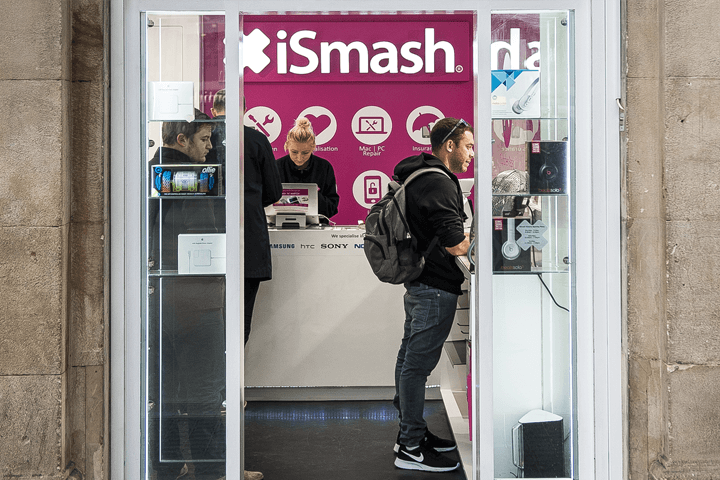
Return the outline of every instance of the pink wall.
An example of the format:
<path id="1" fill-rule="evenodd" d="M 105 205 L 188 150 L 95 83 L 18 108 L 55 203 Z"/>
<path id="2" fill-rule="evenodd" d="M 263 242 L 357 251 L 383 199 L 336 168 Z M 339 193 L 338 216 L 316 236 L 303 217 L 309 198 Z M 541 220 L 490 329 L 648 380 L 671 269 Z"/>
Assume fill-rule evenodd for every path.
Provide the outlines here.
<path id="1" fill-rule="evenodd" d="M 287 132 L 301 114 L 308 117 L 314 125 L 318 146 L 315 154 L 331 162 L 335 171 L 340 198 L 339 213 L 331 219 L 338 224 L 354 224 L 364 219 L 370 206 L 384 190 L 395 165 L 403 158 L 430 150 L 429 139 L 422 137 L 422 128 L 445 116 L 461 117 L 472 123 L 474 116 L 472 65 L 472 43 L 473 19 L 472 15 L 406 15 L 394 16 L 344 15 L 299 15 L 295 16 L 244 16 L 245 73 L 244 87 L 247 104 L 246 124 L 264 132 L 270 139 L 276 158 L 286 155 L 283 148 Z M 203 98 L 212 98 L 212 93 L 225 85 L 217 60 L 216 47 L 224 33 L 221 24 L 211 17 L 205 21 L 205 44 L 213 43 L 203 50 L 205 62 Z M 336 48 L 323 55 L 323 47 L 351 48 L 344 56 Z M 375 194 L 374 184 L 379 177 L 383 190 Z M 202 106 L 208 112 L 211 103 Z"/>
<path id="2" fill-rule="evenodd" d="M 473 16 L 468 14 L 446 15 L 347 15 L 243 16 L 244 93 L 248 105 L 244 123 L 266 133 L 277 158 L 285 155 L 283 148 L 287 132 L 299 115 L 307 116 L 314 125 L 318 146 L 315 154 L 332 162 L 335 171 L 340 199 L 339 212 L 332 220 L 339 224 L 354 224 L 364 219 L 370 206 L 385 190 L 396 164 L 406 157 L 430 150 L 429 139 L 423 137 L 422 126 L 430 127 L 439 118 L 450 115 L 474 123 L 473 40 Z M 491 40 L 498 46 L 494 68 L 501 69 L 539 68 L 539 29 L 539 15 L 493 15 Z M 225 86 L 223 17 L 205 16 L 203 23 L 201 108 L 209 114 L 214 92 Z M 494 172 L 523 166 L 523 145 L 510 145 L 511 133 L 526 129 L 533 140 L 539 133 L 539 121 L 513 120 L 494 124 L 491 133 L 496 140 L 493 148 Z M 378 178 L 382 188 L 377 194 L 373 188 Z M 469 171 L 460 177 L 473 177 Z"/>

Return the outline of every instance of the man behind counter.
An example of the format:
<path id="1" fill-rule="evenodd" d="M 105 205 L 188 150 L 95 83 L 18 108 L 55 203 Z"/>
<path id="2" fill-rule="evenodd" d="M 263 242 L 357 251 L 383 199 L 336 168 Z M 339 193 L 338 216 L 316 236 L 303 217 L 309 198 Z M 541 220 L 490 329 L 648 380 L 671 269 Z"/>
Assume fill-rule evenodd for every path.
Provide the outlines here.
<path id="1" fill-rule="evenodd" d="M 295 125 L 288 133 L 284 148 L 289 154 L 277 160 L 278 169 L 283 183 L 314 183 L 318 185 L 318 213 L 328 218 L 338 213 L 339 198 L 333 166 L 326 160 L 317 156 L 312 153 L 316 146 L 314 133 L 310 122 L 306 117 L 301 117 L 296 120 Z"/>

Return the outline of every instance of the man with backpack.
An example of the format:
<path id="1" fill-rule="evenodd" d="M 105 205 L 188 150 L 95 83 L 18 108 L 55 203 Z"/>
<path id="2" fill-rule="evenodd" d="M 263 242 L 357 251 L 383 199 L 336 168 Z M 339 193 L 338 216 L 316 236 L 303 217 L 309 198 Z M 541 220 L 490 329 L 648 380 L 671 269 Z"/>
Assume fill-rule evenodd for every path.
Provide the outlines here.
<path id="1" fill-rule="evenodd" d="M 396 392 L 393 405 L 399 410 L 400 428 L 395 447 L 396 455 L 395 466 L 404 469 L 431 471 L 450 471 L 459 467 L 459 463 L 440 453 L 456 449 L 455 441 L 438 438 L 429 431 L 423 416 L 426 380 L 439 361 L 444 343 L 451 329 L 464 277 L 454 258 L 466 254 L 469 247 L 469 241 L 464 229 L 463 198 L 461 188 L 455 173 L 466 172 L 474 156 L 474 132 L 472 127 L 462 119 L 446 118 L 437 121 L 431 132 L 432 155 L 425 153 L 404 159 L 394 169 L 394 179 L 401 184 L 415 171 L 433 167 L 441 170 L 430 171 L 415 177 L 405 190 L 407 222 L 412 235 L 417 241 L 417 251 L 424 252 L 425 262 L 419 277 L 405 283 L 404 307 L 406 314 L 403 337 L 397 359 L 395 375 Z"/>

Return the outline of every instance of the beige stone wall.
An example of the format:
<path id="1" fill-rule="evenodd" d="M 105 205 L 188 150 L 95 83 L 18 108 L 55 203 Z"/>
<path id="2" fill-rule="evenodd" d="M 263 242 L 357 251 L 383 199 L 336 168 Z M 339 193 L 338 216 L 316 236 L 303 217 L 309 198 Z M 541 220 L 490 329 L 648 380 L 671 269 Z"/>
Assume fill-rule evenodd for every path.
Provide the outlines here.
<path id="1" fill-rule="evenodd" d="M 94 479 L 107 478 L 107 420 L 106 259 L 105 242 L 107 226 L 106 198 L 107 86 L 106 52 L 109 45 L 105 0 L 0 0 L 0 185 L 0 328 L 0 478 L 77 478 Z"/>
<path id="2" fill-rule="evenodd" d="M 632 479 L 707 479 L 720 477 L 720 402 L 716 401 L 720 385 L 720 298 L 715 289 L 720 269 L 720 245 L 716 237 L 720 229 L 720 214 L 713 206 L 720 190 L 720 157 L 718 148 L 720 104 L 717 94 L 720 90 L 720 36 L 717 26 L 720 16 L 715 2 L 667 0 L 627 0 L 628 64 L 627 93 L 628 121 L 627 163 L 628 303 L 629 395 L 629 470 Z"/>

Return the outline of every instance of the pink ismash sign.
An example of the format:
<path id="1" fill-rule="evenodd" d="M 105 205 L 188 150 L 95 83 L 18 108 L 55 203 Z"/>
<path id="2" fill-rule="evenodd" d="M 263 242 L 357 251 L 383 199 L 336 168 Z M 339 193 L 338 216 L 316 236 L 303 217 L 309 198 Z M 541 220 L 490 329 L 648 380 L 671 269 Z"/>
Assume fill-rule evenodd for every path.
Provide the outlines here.
<path id="1" fill-rule="evenodd" d="M 283 156 L 286 137 L 296 118 L 303 116 L 310 120 L 316 135 L 316 155 L 329 161 L 334 169 L 340 198 L 339 213 L 330 220 L 340 225 L 354 225 L 365 218 L 369 209 L 386 191 L 395 166 L 402 158 L 430 151 L 429 131 L 437 120 L 446 116 L 463 118 L 472 124 L 474 116 L 473 43 L 473 15 L 349 15 L 243 16 L 244 93 L 247 105 L 244 123 L 268 136 L 276 158 Z M 224 30 L 221 17 L 205 17 L 203 54 L 205 62 L 202 87 L 203 110 L 209 113 L 213 93 L 224 86 L 221 51 Z M 471 170 L 459 177 L 473 177 Z"/>

